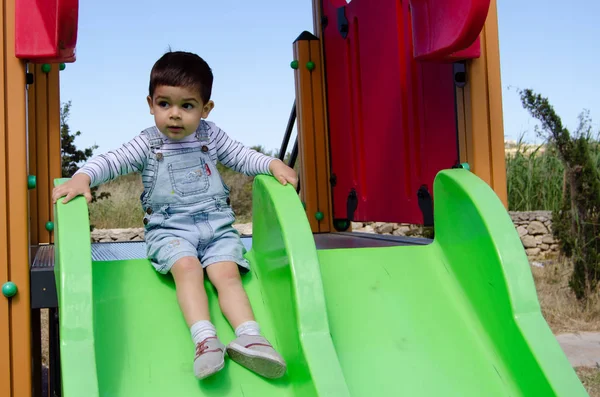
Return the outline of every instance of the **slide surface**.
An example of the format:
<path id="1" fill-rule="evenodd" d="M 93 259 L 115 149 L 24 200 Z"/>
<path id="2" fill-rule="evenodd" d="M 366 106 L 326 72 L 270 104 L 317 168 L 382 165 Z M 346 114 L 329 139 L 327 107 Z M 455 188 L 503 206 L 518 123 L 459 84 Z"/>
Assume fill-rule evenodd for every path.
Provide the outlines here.
<path id="1" fill-rule="evenodd" d="M 61 344 L 61 366 L 64 397 L 127 396 L 266 396 L 587 396 L 584 389 L 542 317 L 526 257 L 511 220 L 490 187 L 464 169 L 440 172 L 434 185 L 436 232 L 434 243 L 424 246 L 408 246 L 317 250 L 301 204 L 293 188 L 282 187 L 270 177 L 256 177 L 253 195 L 253 244 L 248 256 L 254 269 L 242 278 L 262 330 L 288 362 L 288 373 L 280 380 L 265 380 L 227 359 L 223 372 L 203 381 L 194 379 L 192 369 L 194 347 L 176 301 L 173 279 L 157 274 L 145 259 L 92 262 L 86 202 L 80 197 L 66 205 L 56 205 L 56 271 L 59 296 Z M 224 344 L 235 336 L 220 311 L 214 288 L 207 283 L 211 314 Z"/>

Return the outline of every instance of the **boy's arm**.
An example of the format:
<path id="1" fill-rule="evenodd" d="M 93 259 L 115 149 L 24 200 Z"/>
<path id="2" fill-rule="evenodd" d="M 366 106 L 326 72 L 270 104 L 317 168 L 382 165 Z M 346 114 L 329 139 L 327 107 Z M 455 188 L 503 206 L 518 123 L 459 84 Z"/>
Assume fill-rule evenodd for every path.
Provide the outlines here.
<path id="1" fill-rule="evenodd" d="M 147 138 L 144 134 L 139 134 L 133 139 L 123 145 L 119 148 L 97 156 L 93 158 L 77 171 L 74 175 L 81 174 L 86 174 L 90 179 L 90 187 L 94 187 L 114 179 L 120 176 L 135 172 L 142 172 L 147 162 L 147 153 L 149 150 L 149 144 Z"/>
<path id="2" fill-rule="evenodd" d="M 236 171 L 249 176 L 255 176 L 261 174 L 273 175 L 270 168 L 271 163 L 276 159 L 258 152 L 245 146 L 241 143 L 231 138 L 220 128 L 209 122 L 211 129 L 211 134 L 214 141 L 218 159 L 223 165 Z"/>

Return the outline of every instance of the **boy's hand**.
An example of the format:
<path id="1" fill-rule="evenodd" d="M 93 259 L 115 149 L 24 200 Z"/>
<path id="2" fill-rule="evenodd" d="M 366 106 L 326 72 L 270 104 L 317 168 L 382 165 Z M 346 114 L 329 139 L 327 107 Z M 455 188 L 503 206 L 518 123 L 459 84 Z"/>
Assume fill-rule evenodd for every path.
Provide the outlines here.
<path id="1" fill-rule="evenodd" d="M 82 195 L 86 198 L 87 202 L 90 203 L 92 198 L 91 194 L 90 185 L 91 180 L 88 175 L 82 173 L 74 176 L 68 181 L 63 184 L 58 186 L 53 189 L 52 198 L 54 205 L 59 198 L 66 196 L 62 202 L 65 204 L 77 196 Z"/>
<path id="2" fill-rule="evenodd" d="M 269 169 L 273 175 L 282 185 L 286 185 L 288 183 L 292 184 L 296 189 L 298 182 L 298 177 L 295 171 L 280 160 L 276 159 L 270 163 Z"/>

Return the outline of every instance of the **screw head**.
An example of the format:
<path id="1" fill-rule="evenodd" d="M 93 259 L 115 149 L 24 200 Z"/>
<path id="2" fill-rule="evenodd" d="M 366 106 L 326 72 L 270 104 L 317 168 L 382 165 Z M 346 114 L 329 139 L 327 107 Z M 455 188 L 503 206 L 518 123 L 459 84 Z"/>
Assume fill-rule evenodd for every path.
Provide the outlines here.
<path id="1" fill-rule="evenodd" d="M 2 289 L 2 294 L 7 298 L 11 298 L 15 296 L 19 290 L 14 282 L 7 282 L 3 284 Z"/>
<path id="2" fill-rule="evenodd" d="M 54 229 L 54 223 L 52 221 L 48 221 L 45 226 L 45 227 L 47 231 L 52 232 Z"/>
<path id="3" fill-rule="evenodd" d="M 41 67 L 42 72 L 47 73 L 49 73 L 51 70 L 51 65 L 49 64 L 43 64 Z"/>
<path id="4" fill-rule="evenodd" d="M 315 218 L 319 221 L 322 221 L 324 218 L 324 214 L 320 211 L 315 214 Z"/>
<path id="5" fill-rule="evenodd" d="M 309 71 L 311 71 L 315 69 L 315 63 L 311 61 L 307 62 L 306 66 Z"/>
<path id="6" fill-rule="evenodd" d="M 65 70 L 66 66 L 66 64 L 64 63 L 60 63 L 59 66 L 59 70 L 61 71 Z"/>
<path id="7" fill-rule="evenodd" d="M 297 60 L 295 60 L 291 62 L 290 65 L 292 69 L 298 69 L 299 64 Z"/>
<path id="8" fill-rule="evenodd" d="M 35 175 L 29 175 L 27 181 L 27 185 L 29 190 L 35 189 L 37 185 L 37 180 Z"/>

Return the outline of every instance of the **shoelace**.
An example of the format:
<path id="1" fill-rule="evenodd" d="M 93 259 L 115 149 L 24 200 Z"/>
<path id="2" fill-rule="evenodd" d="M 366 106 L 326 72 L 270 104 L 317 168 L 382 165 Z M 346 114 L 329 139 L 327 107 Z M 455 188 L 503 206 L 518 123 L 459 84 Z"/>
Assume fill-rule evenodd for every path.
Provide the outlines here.
<path id="1" fill-rule="evenodd" d="M 198 344 L 197 343 L 196 353 L 196 357 L 198 357 L 205 353 L 206 351 L 209 347 L 207 343 L 208 340 L 211 339 L 217 339 L 214 337 L 208 337 Z"/>

